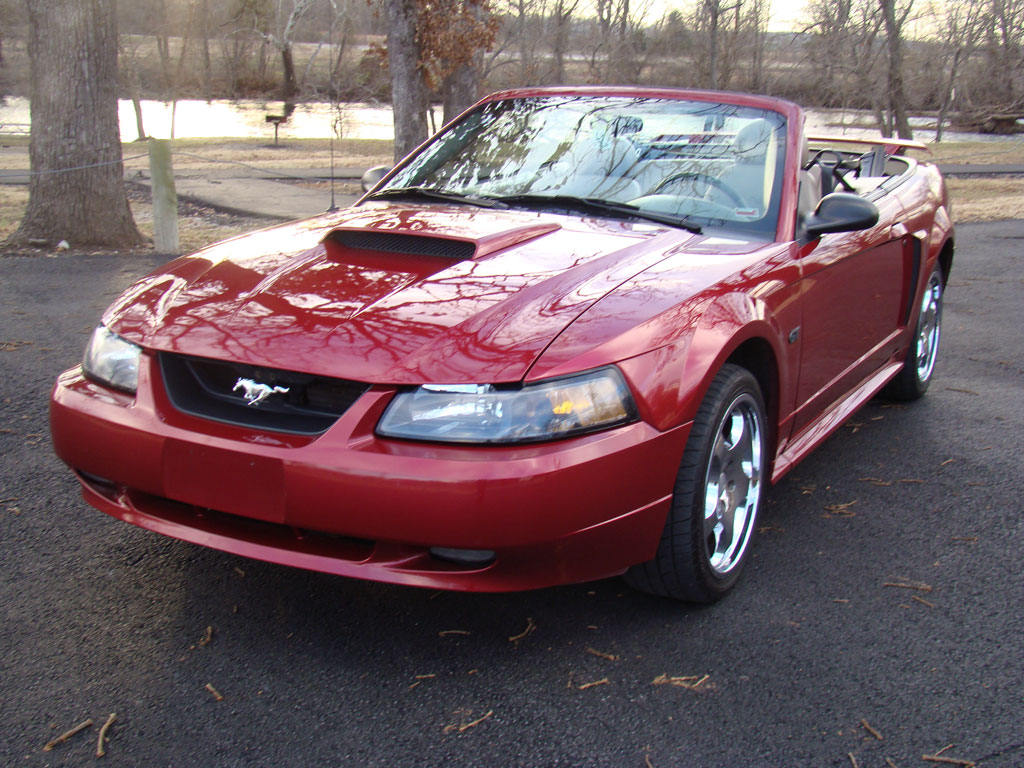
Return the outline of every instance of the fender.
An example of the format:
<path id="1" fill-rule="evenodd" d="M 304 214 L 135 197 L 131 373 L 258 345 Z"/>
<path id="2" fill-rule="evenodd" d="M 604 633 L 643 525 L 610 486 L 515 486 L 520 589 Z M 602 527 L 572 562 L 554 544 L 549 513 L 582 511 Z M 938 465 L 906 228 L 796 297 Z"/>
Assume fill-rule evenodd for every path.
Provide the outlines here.
<path id="1" fill-rule="evenodd" d="M 770 349 L 775 363 L 775 381 L 771 382 L 772 391 L 765 392 L 766 399 L 775 398 L 777 413 L 788 414 L 792 407 L 794 384 L 789 372 L 798 362 L 798 346 L 787 343 L 790 325 L 797 320 L 797 302 L 783 302 L 781 313 L 766 300 L 738 292 L 731 292 L 704 300 L 692 313 L 697 321 L 675 343 L 622 362 L 620 366 L 637 396 L 641 415 L 659 430 L 668 430 L 692 420 L 714 377 L 724 364 L 749 342 L 765 343 Z"/>

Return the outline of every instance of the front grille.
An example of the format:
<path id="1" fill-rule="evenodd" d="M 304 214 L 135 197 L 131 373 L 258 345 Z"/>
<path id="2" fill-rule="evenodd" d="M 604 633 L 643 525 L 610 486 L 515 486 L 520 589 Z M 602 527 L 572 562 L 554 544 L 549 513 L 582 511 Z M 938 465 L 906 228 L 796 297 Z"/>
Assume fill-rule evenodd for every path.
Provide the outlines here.
<path id="1" fill-rule="evenodd" d="M 329 235 L 331 239 L 349 248 L 462 260 L 471 259 L 475 252 L 475 246 L 472 242 L 445 238 L 416 235 L 370 231 L 356 231 L 336 230 Z"/>
<path id="2" fill-rule="evenodd" d="M 199 417 L 256 429 L 309 435 L 325 432 L 368 388 L 368 384 L 289 371 L 166 353 L 160 353 L 159 360 L 165 388 L 173 406 L 180 411 Z M 238 383 L 244 378 L 277 390 L 254 406 L 246 402 L 244 386 Z"/>

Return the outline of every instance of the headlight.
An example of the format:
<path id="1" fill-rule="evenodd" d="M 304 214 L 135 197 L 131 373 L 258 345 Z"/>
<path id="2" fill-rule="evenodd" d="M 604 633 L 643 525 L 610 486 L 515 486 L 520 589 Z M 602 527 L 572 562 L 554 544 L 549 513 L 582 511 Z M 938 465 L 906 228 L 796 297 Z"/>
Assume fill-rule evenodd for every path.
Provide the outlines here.
<path id="1" fill-rule="evenodd" d="M 503 388 L 490 385 L 424 385 L 414 391 L 397 394 L 377 426 L 378 435 L 418 440 L 469 443 L 511 443 L 541 441 L 571 436 L 628 423 L 637 419 L 636 408 L 628 388 L 617 368 L 606 368 L 584 374 L 513 388 Z"/>
<path id="2" fill-rule="evenodd" d="M 94 331 L 85 352 L 82 365 L 85 373 L 92 378 L 113 388 L 134 393 L 137 389 L 138 375 L 138 364 L 142 348 L 123 339 L 109 331 L 106 327 L 100 324 Z"/>

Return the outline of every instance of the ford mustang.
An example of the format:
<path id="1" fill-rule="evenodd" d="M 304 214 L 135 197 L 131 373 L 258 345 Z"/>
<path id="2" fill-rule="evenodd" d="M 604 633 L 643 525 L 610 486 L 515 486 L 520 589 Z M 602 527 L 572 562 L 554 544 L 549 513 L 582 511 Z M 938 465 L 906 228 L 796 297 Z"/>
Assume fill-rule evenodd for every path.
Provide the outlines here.
<path id="1" fill-rule="evenodd" d="M 689 601 L 713 602 L 733 589 L 749 556 L 766 490 L 875 394 L 911 401 L 928 389 L 938 352 L 943 291 L 953 262 L 953 232 L 946 189 L 937 168 L 908 154 L 924 145 L 890 139 L 855 140 L 807 136 L 802 109 L 786 101 L 759 96 L 653 88 L 590 87 L 517 90 L 488 96 L 387 172 L 368 173 L 367 194 L 347 209 L 236 238 L 173 261 L 135 283 L 102 315 L 79 365 L 61 374 L 51 397 L 54 449 L 76 474 L 87 502 L 115 518 L 186 541 L 266 561 L 383 582 L 471 591 L 519 590 L 619 575 L 640 590 Z"/>

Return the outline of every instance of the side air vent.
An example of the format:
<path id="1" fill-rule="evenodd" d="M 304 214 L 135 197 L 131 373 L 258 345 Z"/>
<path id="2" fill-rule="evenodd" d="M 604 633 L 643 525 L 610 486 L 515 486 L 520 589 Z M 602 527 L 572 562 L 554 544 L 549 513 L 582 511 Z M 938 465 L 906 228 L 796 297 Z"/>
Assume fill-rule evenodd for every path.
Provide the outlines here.
<path id="1" fill-rule="evenodd" d="M 476 244 L 466 241 L 406 234 L 368 231 L 353 231 L 337 230 L 330 235 L 331 239 L 347 248 L 462 260 L 473 258 Z"/>

